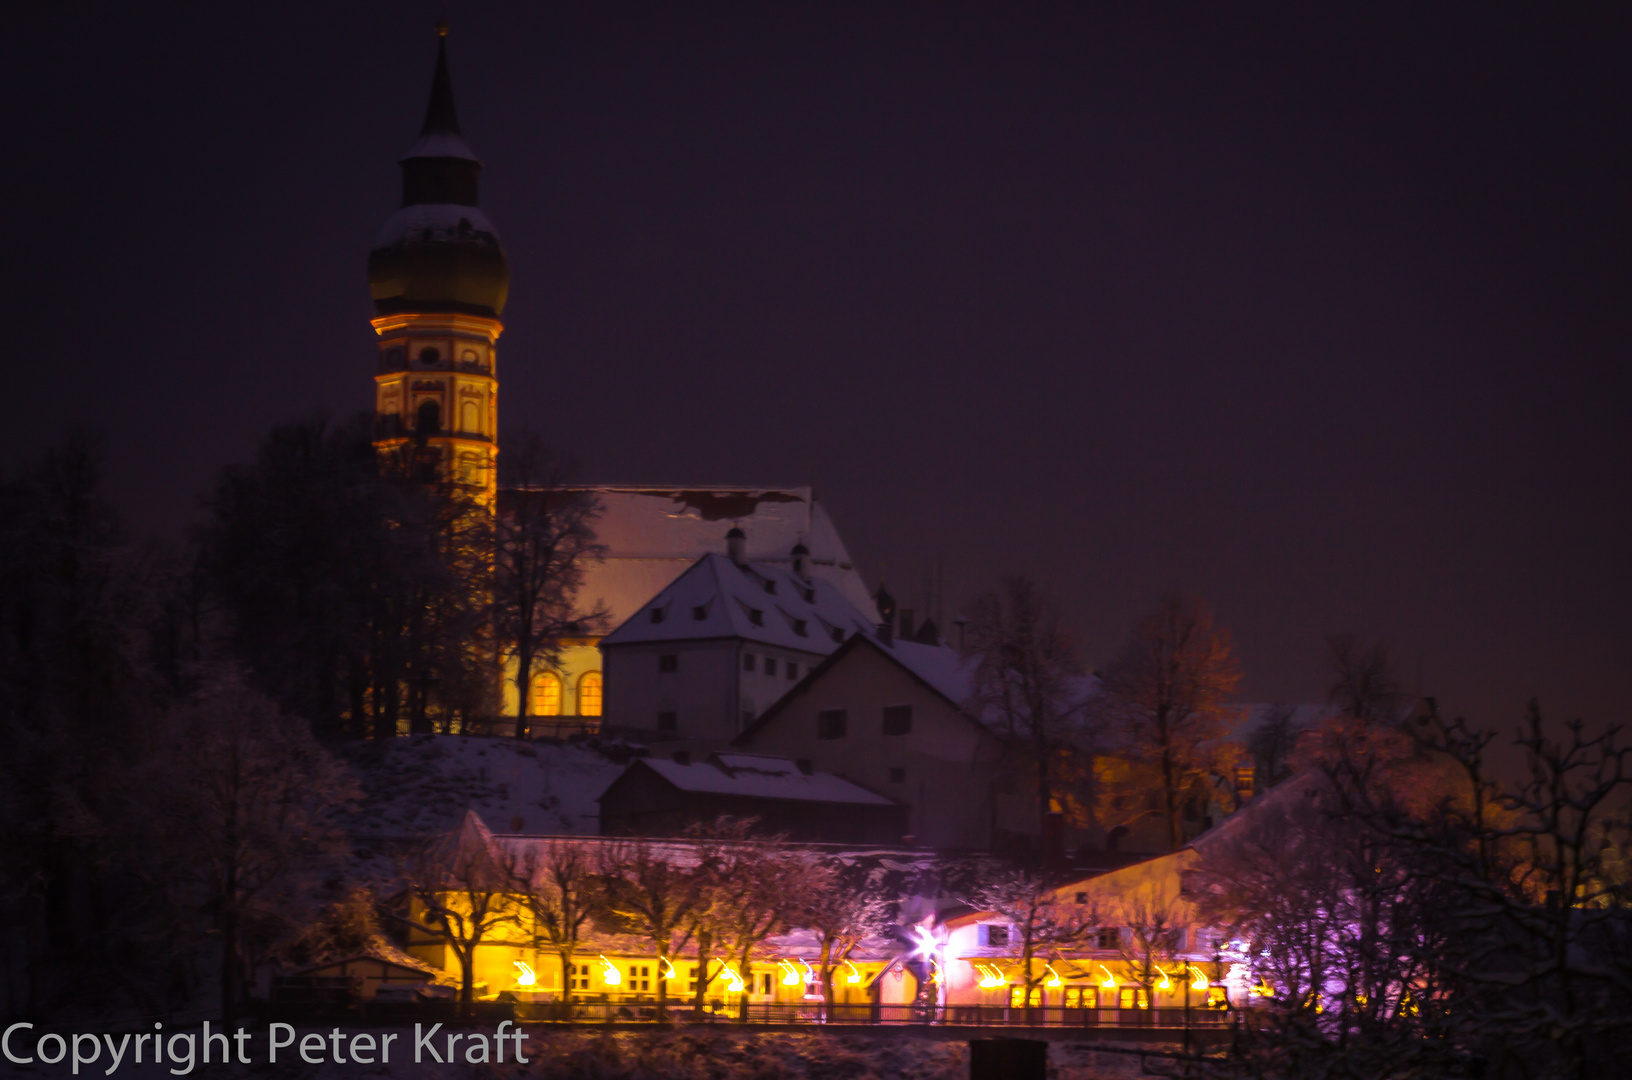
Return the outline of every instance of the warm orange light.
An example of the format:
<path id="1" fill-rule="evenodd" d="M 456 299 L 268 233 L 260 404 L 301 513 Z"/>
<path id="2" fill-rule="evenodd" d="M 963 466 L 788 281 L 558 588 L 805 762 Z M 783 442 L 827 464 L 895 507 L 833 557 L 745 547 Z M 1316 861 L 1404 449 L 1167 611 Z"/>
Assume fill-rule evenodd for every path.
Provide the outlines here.
<path id="1" fill-rule="evenodd" d="M 974 963 L 974 967 L 981 975 L 978 985 L 984 989 L 1000 988 L 1004 985 L 1005 979 L 1001 971 L 997 966 L 980 963 Z"/>
<path id="2" fill-rule="evenodd" d="M 728 980 L 727 993 L 742 993 L 746 987 L 745 980 L 722 958 L 715 957 L 722 965 L 723 972 Z"/>
<path id="3" fill-rule="evenodd" d="M 536 975 L 532 968 L 523 961 L 517 960 L 512 962 L 519 970 L 516 980 L 517 986 L 531 987 L 536 984 Z"/>
<path id="4" fill-rule="evenodd" d="M 1165 971 L 1160 965 L 1155 965 L 1157 971 L 1163 976 L 1155 988 L 1162 991 L 1170 992 L 1172 988 L 1171 982 Z"/>
<path id="5" fill-rule="evenodd" d="M 662 960 L 665 969 L 664 974 L 664 979 L 674 979 L 678 976 L 676 970 L 666 956 Z"/>
<path id="6" fill-rule="evenodd" d="M 1198 968 L 1190 964 L 1190 970 L 1193 974 L 1195 978 L 1191 985 L 1193 989 L 1204 991 L 1208 989 L 1210 984 L 1204 973 Z"/>
<path id="7" fill-rule="evenodd" d="M 778 966 L 784 969 L 784 973 L 781 983 L 786 986 L 793 986 L 800 985 L 801 981 L 798 971 L 793 964 L 786 960 L 778 960 Z"/>
<path id="8" fill-rule="evenodd" d="M 1045 968 L 1049 976 L 1044 984 L 1051 988 L 1063 986 L 1063 981 L 1056 971 L 1052 968 L 1051 964 L 1045 962 Z"/>
<path id="9" fill-rule="evenodd" d="M 611 961 L 602 954 L 599 958 L 603 968 L 602 978 L 604 983 L 609 986 L 621 985 L 622 979 L 621 973 Z"/>
<path id="10" fill-rule="evenodd" d="M 1118 984 L 1110 971 L 1102 964 L 1098 965 L 1105 976 L 1100 985 L 1106 989 L 1115 990 Z"/>
<path id="11" fill-rule="evenodd" d="M 846 979 L 849 984 L 859 984 L 862 980 L 862 975 L 852 962 L 845 960 L 844 963 L 849 969 Z"/>

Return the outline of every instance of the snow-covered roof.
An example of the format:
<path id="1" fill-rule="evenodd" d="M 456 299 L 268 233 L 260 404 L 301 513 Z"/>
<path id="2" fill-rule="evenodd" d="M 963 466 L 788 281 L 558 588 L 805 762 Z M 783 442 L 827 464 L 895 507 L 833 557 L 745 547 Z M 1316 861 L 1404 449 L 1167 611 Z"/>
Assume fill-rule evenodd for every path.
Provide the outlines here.
<path id="1" fill-rule="evenodd" d="M 374 249 L 378 250 L 405 242 L 420 243 L 440 243 L 454 241 L 484 241 L 497 245 L 496 228 L 479 208 L 460 204 L 426 203 L 401 207 L 389 217 L 375 240 Z"/>
<path id="2" fill-rule="evenodd" d="M 595 486 L 581 489 L 599 499 L 602 511 L 595 525 L 598 541 L 607 549 L 604 557 L 587 566 L 578 601 L 586 611 L 600 601 L 609 608 L 613 627 L 624 621 L 702 556 L 726 551 L 725 535 L 734 524 L 746 533 L 746 558 L 757 563 L 791 566 L 793 548 L 802 542 L 808 550 L 810 574 L 833 587 L 872 624 L 878 621 L 873 601 L 824 507 L 814 499 L 810 487 L 649 486 Z"/>
<path id="3" fill-rule="evenodd" d="M 893 805 L 891 801 L 832 774 L 802 771 L 793 760 L 769 756 L 732 753 L 712 756 L 706 763 L 682 763 L 665 759 L 640 759 L 629 766 L 631 770 L 647 768 L 681 791 L 755 798 L 872 805 Z"/>
<path id="4" fill-rule="evenodd" d="M 885 652 L 954 704 L 961 707 L 970 699 L 974 689 L 974 672 L 979 663 L 977 658 L 962 655 L 946 644 L 932 645 L 898 639 L 883 648 Z"/>
<path id="5" fill-rule="evenodd" d="M 833 652 L 847 637 L 876 631 L 866 615 L 852 604 L 832 582 L 813 576 L 807 581 L 785 566 L 759 561 L 736 563 L 723 554 L 705 554 L 603 639 L 602 646 L 725 638 L 737 638 L 825 656 Z"/>

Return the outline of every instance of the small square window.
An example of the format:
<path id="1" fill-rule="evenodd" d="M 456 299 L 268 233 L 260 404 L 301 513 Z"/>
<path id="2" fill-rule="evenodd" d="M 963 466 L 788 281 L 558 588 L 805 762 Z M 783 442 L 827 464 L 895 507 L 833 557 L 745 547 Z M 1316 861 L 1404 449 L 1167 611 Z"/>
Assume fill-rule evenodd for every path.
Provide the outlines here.
<path id="1" fill-rule="evenodd" d="M 747 672 L 752 672 L 756 670 L 756 658 L 754 654 L 748 653 L 743 654 L 743 670 Z"/>
<path id="2" fill-rule="evenodd" d="M 843 709 L 822 710 L 818 713 L 817 736 L 820 739 L 832 740 L 845 738 L 847 723 L 847 711 Z"/>
<path id="3" fill-rule="evenodd" d="M 792 626 L 795 633 L 800 636 L 808 636 L 808 623 L 804 620 L 793 620 Z"/>
<path id="4" fill-rule="evenodd" d="M 692 615 L 695 621 L 703 621 L 707 618 L 708 610 L 706 605 L 693 606 Z"/>
<path id="5" fill-rule="evenodd" d="M 912 724 L 912 707 L 907 705 L 884 706 L 883 713 L 883 732 L 887 735 L 905 735 L 910 733 Z"/>
<path id="6" fill-rule="evenodd" d="M 786 665 L 786 670 L 787 678 L 791 681 L 796 681 L 798 678 L 798 666 L 796 662 L 788 661 Z"/>
<path id="7" fill-rule="evenodd" d="M 892 783 L 900 783 L 905 782 L 906 776 L 906 770 L 902 767 L 891 767 L 888 771 L 888 780 Z"/>
<path id="8" fill-rule="evenodd" d="M 764 671 L 766 675 L 775 676 L 777 669 L 777 662 L 775 658 L 766 656 L 764 664 Z"/>
<path id="9" fill-rule="evenodd" d="M 1080 891 L 1075 894 L 1075 903 L 1078 905 L 1086 905 L 1088 902 L 1088 893 L 1084 891 Z"/>
<path id="10" fill-rule="evenodd" d="M 1118 929 L 1114 927 L 1099 928 L 1097 935 L 1097 947 L 1103 950 L 1120 948 L 1120 934 Z"/>
<path id="11" fill-rule="evenodd" d="M 836 643 L 842 643 L 844 640 L 844 631 L 840 628 L 833 628 L 831 632 L 832 640 Z"/>
<path id="12" fill-rule="evenodd" d="M 763 613 L 761 609 L 751 608 L 747 610 L 750 623 L 756 626 L 764 626 Z"/>
<path id="13" fill-rule="evenodd" d="M 663 623 L 666 612 L 664 608 L 660 607 L 655 607 L 650 610 L 650 622 L 654 624 Z"/>
<path id="14" fill-rule="evenodd" d="M 673 711 L 661 711 L 657 713 L 656 722 L 657 730 L 662 731 L 673 731 L 677 729 L 677 713 Z"/>
<path id="15" fill-rule="evenodd" d="M 677 654 L 660 654 L 658 658 L 657 668 L 659 673 L 672 673 L 677 671 L 678 667 L 678 658 Z"/>
<path id="16" fill-rule="evenodd" d="M 769 594 L 775 594 L 776 590 L 775 582 L 772 580 L 766 580 L 764 583 L 764 591 Z"/>

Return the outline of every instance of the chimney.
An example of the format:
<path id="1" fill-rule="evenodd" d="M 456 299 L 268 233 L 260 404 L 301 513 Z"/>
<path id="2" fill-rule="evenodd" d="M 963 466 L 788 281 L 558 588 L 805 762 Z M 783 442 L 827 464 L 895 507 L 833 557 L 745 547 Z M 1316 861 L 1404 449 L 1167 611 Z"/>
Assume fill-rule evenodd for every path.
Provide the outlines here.
<path id="1" fill-rule="evenodd" d="M 745 549 L 746 535 L 740 527 L 734 526 L 726 533 L 727 553 L 732 562 L 741 565 L 745 559 Z"/>
<path id="2" fill-rule="evenodd" d="M 810 581 L 810 576 L 808 562 L 810 553 L 808 548 L 800 541 L 792 548 L 792 565 L 794 573 L 803 580 Z"/>
<path id="3" fill-rule="evenodd" d="M 888 592 L 882 582 L 873 597 L 880 616 L 880 621 L 877 627 L 878 637 L 882 644 L 893 647 L 896 608 L 894 599 Z"/>
<path id="4" fill-rule="evenodd" d="M 904 640 L 913 640 L 915 625 L 915 609 L 901 609 L 899 615 L 899 637 Z"/>

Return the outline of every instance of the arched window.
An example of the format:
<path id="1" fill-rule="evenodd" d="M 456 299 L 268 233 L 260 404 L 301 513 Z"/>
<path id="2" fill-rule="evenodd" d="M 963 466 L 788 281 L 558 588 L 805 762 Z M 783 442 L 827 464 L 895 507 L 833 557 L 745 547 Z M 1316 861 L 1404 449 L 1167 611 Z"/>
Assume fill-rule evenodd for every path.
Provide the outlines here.
<path id="1" fill-rule="evenodd" d="M 466 401 L 461 404 L 460 411 L 460 431 L 466 433 L 480 433 L 478 407 L 474 402 Z"/>
<path id="2" fill-rule="evenodd" d="M 579 715 L 598 717 L 602 715 L 603 681 L 601 672 L 586 672 L 580 679 L 578 693 Z"/>
<path id="3" fill-rule="evenodd" d="M 531 714 L 535 716 L 559 716 L 562 712 L 562 681 L 555 673 L 545 672 L 535 676 L 532 685 L 532 697 Z"/>
<path id="4" fill-rule="evenodd" d="M 416 431 L 421 434 L 429 435 L 439 433 L 441 426 L 440 403 L 433 400 L 425 400 L 420 403 L 417 410 Z"/>

